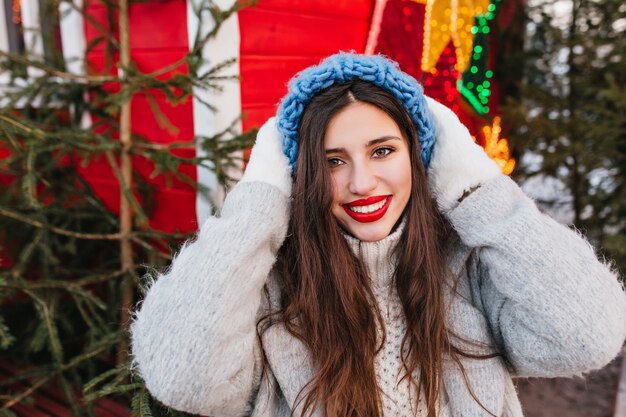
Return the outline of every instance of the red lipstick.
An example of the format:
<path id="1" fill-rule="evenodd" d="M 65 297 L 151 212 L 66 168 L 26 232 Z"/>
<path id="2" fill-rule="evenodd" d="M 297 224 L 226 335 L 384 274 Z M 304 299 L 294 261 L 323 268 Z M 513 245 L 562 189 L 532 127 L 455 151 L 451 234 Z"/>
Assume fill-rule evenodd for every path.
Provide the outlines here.
<path id="1" fill-rule="evenodd" d="M 392 198 L 391 194 L 384 196 L 375 196 L 364 199 L 361 199 L 342 205 L 342 207 L 350 217 L 359 222 L 364 223 L 370 223 L 378 220 L 384 216 L 390 205 Z M 361 213 L 353 211 L 350 207 L 359 207 L 366 206 L 377 203 L 384 200 L 386 200 L 382 207 L 372 212 L 366 213 Z"/>

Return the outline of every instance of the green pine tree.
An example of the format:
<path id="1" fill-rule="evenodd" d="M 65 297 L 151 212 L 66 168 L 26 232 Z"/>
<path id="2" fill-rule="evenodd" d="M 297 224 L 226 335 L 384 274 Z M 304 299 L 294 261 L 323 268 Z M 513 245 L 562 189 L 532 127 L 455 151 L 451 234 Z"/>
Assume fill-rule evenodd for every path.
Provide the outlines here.
<path id="1" fill-rule="evenodd" d="M 516 174 L 522 180 L 538 176 L 557 179 L 563 184 L 565 195 L 538 202 L 546 206 L 558 207 L 572 212 L 572 223 L 590 238 L 593 244 L 614 260 L 623 273 L 626 269 L 626 191 L 624 182 L 626 177 L 626 101 L 623 87 L 626 77 L 626 7 L 622 0 L 574 0 L 557 2 L 545 1 L 532 2 L 528 9 L 528 28 L 525 52 L 523 56 L 524 75 L 520 82 L 520 94 L 518 99 L 509 101 L 505 109 L 505 116 L 511 126 L 510 136 L 519 154 L 524 154 Z"/>
<path id="2" fill-rule="evenodd" d="M 87 48 L 101 44 L 108 53 L 106 62 L 113 63 L 113 56 L 120 55 L 121 76 L 97 75 L 77 75 L 66 72 L 62 56 L 58 51 L 35 57 L 27 51 L 0 52 L 0 71 L 10 82 L 2 87 L 0 114 L 0 257 L 4 258 L 0 272 L 0 416 L 14 416 L 15 405 L 34 404 L 39 393 L 52 388 L 61 392 L 62 400 L 75 416 L 94 416 L 94 404 L 103 397 L 113 399 L 128 407 L 136 416 L 185 415 L 165 408 L 151 399 L 142 382 L 130 372 L 128 357 L 127 312 L 142 291 L 147 265 L 158 268 L 167 264 L 180 241 L 191 236 L 183 233 L 167 234 L 151 228 L 146 221 L 151 215 L 154 188 L 124 164 L 131 155 L 140 155 L 154 163 L 154 174 L 190 182 L 177 169 L 183 163 L 208 166 L 215 171 L 223 185 L 229 185 L 228 166 L 241 166 L 240 150 L 250 147 L 255 131 L 240 136 L 228 130 L 213 137 L 196 137 L 194 141 L 205 148 L 206 156 L 188 159 L 174 153 L 177 146 L 194 144 L 155 145 L 150 139 L 132 134 L 124 114 L 134 93 L 150 94 L 157 91 L 173 103 L 191 99 L 197 89 L 219 89 L 224 78 L 222 70 L 234 62 L 221 63 L 207 70 L 200 52 L 204 44 L 219 31 L 221 23 L 245 3 L 239 2 L 229 10 L 222 10 L 207 0 L 195 11 L 204 16 L 211 14 L 216 28 L 205 36 L 198 35 L 189 53 L 182 62 L 189 68 L 189 74 L 177 74 L 164 81 L 157 73 L 143 74 L 128 60 L 129 42 L 123 32 L 133 31 L 127 24 L 128 0 L 105 2 L 111 22 L 120 21 L 119 41 L 111 30 L 98 25 L 101 34 Z M 120 185 L 127 209 L 118 216 L 109 212 L 77 170 L 77 166 L 95 159 L 109 163 Z M 44 19 L 42 36 L 48 52 L 55 44 L 55 19 Z M 43 14 L 58 10 L 59 1 L 41 0 Z M 173 126 L 153 102 L 154 117 L 166 128 Z M 97 120 L 91 128 L 84 128 L 81 121 L 86 111 Z M 120 90 L 114 93 L 104 85 L 119 82 Z M 135 195 L 141 195 L 141 205 Z"/>

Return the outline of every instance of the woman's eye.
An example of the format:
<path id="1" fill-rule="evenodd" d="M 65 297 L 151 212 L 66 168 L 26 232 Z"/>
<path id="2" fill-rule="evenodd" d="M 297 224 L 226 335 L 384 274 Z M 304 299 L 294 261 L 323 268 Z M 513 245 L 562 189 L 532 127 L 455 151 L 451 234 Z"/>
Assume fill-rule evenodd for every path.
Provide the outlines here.
<path id="1" fill-rule="evenodd" d="M 329 158 L 328 160 L 328 164 L 331 168 L 332 167 L 338 166 L 344 164 L 342 163 L 344 162 L 337 158 Z"/>
<path id="2" fill-rule="evenodd" d="M 381 158 L 385 157 L 394 151 L 393 150 L 393 149 L 389 147 L 382 147 L 375 150 L 374 149 L 373 156 L 377 158 Z"/>

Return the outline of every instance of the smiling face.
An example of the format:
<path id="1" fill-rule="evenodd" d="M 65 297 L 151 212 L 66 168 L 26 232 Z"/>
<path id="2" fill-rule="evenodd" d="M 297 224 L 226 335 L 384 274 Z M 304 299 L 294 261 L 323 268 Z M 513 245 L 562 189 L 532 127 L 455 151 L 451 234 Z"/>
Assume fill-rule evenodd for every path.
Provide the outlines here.
<path id="1" fill-rule="evenodd" d="M 346 231 L 360 240 L 368 242 L 381 240 L 388 236 L 404 211 L 411 193 L 411 167 L 409 146 L 400 129 L 393 119 L 382 110 L 375 106 L 364 102 L 351 103 L 333 116 L 327 127 L 324 138 L 324 146 L 333 185 L 333 196 L 332 213 Z"/>

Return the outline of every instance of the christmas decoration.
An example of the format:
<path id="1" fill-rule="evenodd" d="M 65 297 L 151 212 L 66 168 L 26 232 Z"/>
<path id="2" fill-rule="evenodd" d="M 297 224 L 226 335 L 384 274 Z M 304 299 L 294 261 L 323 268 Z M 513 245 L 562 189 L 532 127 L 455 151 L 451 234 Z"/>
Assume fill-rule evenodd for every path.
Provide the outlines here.
<path id="1" fill-rule="evenodd" d="M 502 0 L 457 1 L 445 0 L 387 0 L 379 28 L 372 29 L 370 33 L 379 33 L 375 51 L 386 55 L 398 61 L 403 69 L 422 82 L 426 93 L 452 109 L 476 136 L 481 136 L 483 127 L 492 125 L 497 115 L 499 87 L 492 64 L 498 51 L 491 36 L 492 26 L 500 24 L 496 18 Z M 504 164 L 502 169 L 509 174 L 513 164 Z M 503 153 L 498 157 L 506 159 L 511 156 Z"/>
<path id="2" fill-rule="evenodd" d="M 503 172 L 507 175 L 511 174 L 515 166 L 515 160 L 511 159 L 508 141 L 507 139 L 500 136 L 502 131 L 500 123 L 501 123 L 501 116 L 495 116 L 491 126 L 488 125 L 483 127 L 481 132 L 483 141 L 483 146 L 488 156 L 496 162 Z"/>
<path id="3" fill-rule="evenodd" d="M 474 32 L 472 30 L 475 18 L 485 13 L 490 0 L 427 0 L 424 27 L 424 42 L 421 65 L 422 70 L 426 72 L 433 70 L 445 47 L 452 41 L 455 49 L 456 60 L 455 67 L 457 72 L 462 73 L 468 66 L 472 50 Z"/>
<path id="4" fill-rule="evenodd" d="M 493 21 L 496 15 L 498 6 L 502 0 L 493 0 L 493 3 L 489 4 L 486 15 L 477 16 L 475 25 L 471 27 L 471 32 L 474 36 L 471 59 L 469 66 L 457 83 L 457 87 L 463 96 L 474 108 L 480 114 L 485 114 L 489 113 L 489 103 L 491 95 L 491 80 L 493 77 L 493 70 L 489 68 L 488 51 L 489 47 L 488 36 L 490 32 L 490 25 Z"/>

